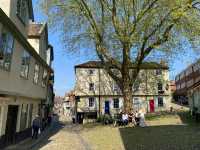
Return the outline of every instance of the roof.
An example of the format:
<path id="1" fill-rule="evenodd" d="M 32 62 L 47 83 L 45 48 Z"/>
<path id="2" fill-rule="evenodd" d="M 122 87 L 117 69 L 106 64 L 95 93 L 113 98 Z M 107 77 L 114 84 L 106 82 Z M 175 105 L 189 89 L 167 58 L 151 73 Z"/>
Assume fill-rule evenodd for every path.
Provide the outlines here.
<path id="1" fill-rule="evenodd" d="M 42 23 L 30 23 L 28 27 L 28 36 L 31 37 L 36 37 L 36 38 L 40 37 L 44 30 L 46 26 L 46 24 Z"/>
<path id="2" fill-rule="evenodd" d="M 154 62 L 143 62 L 141 66 L 141 69 L 169 69 L 169 67 L 165 64 L 161 64 Z M 102 62 L 100 61 L 90 61 L 86 62 L 82 64 L 76 65 L 75 68 L 103 68 Z M 136 67 L 134 63 L 133 63 L 131 68 L 135 68 Z"/>

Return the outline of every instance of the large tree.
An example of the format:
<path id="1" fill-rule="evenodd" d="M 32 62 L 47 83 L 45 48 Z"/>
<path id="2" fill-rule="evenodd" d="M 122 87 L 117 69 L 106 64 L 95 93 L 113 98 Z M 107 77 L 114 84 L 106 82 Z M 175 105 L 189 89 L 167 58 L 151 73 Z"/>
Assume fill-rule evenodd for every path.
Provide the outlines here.
<path id="1" fill-rule="evenodd" d="M 46 14 L 52 27 L 61 31 L 62 30 L 62 36 L 64 41 L 64 45 L 71 49 L 76 50 L 79 48 L 84 50 L 88 48 L 93 48 L 102 64 L 107 72 L 114 80 L 117 83 L 123 94 L 124 100 L 124 108 L 127 113 L 132 107 L 132 87 L 140 70 L 142 63 L 150 57 L 153 58 L 168 56 L 172 54 L 177 54 L 177 46 L 181 46 L 181 42 L 184 38 L 195 48 L 198 44 L 200 33 L 200 17 L 198 1 L 188 0 L 41 0 L 40 5 Z M 130 69 L 134 63 L 135 69 Z"/>

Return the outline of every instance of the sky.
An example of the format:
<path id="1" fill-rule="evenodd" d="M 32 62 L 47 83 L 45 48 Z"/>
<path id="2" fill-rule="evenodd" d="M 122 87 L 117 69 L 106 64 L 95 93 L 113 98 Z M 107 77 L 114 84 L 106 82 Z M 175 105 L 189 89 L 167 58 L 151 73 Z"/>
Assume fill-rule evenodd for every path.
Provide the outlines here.
<path id="1" fill-rule="evenodd" d="M 89 60 L 89 58 L 85 57 L 84 58 L 84 53 L 78 56 L 68 55 L 68 54 L 67 50 L 64 50 L 58 33 L 51 32 L 51 29 L 49 29 L 49 42 L 54 48 L 54 58 L 53 67 L 55 74 L 55 83 L 54 87 L 56 95 L 59 96 L 64 96 L 65 93 L 68 92 L 74 88 L 75 84 L 75 77 L 74 66 Z M 187 44 L 185 47 L 186 51 L 188 51 L 187 55 L 177 59 L 174 62 L 172 66 L 170 66 L 170 79 L 174 79 L 175 75 L 179 73 L 184 69 L 190 64 L 194 62 L 194 61 L 198 56 L 193 54 L 190 48 Z M 33 0 L 34 11 L 35 19 L 36 22 L 45 22 L 47 21 L 45 17 L 38 11 L 37 4 L 37 0 Z"/>

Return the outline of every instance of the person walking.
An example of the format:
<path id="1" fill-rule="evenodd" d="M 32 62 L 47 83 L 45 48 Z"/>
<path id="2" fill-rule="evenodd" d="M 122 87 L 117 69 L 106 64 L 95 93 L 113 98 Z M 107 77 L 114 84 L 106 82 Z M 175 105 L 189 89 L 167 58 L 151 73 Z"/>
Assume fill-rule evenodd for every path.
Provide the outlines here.
<path id="1" fill-rule="evenodd" d="M 33 130 L 32 139 L 37 139 L 38 138 L 38 134 L 40 127 L 40 123 L 41 125 L 40 120 L 40 119 L 38 115 L 36 115 L 34 121 L 33 119 L 32 128 Z"/>

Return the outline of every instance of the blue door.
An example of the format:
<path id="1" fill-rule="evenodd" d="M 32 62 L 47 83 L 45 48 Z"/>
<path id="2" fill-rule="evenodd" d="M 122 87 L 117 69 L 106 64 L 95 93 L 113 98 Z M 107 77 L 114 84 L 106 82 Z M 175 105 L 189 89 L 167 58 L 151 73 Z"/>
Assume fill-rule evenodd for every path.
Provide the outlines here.
<path id="1" fill-rule="evenodd" d="M 109 101 L 105 101 L 105 114 L 110 114 L 110 112 Z"/>

